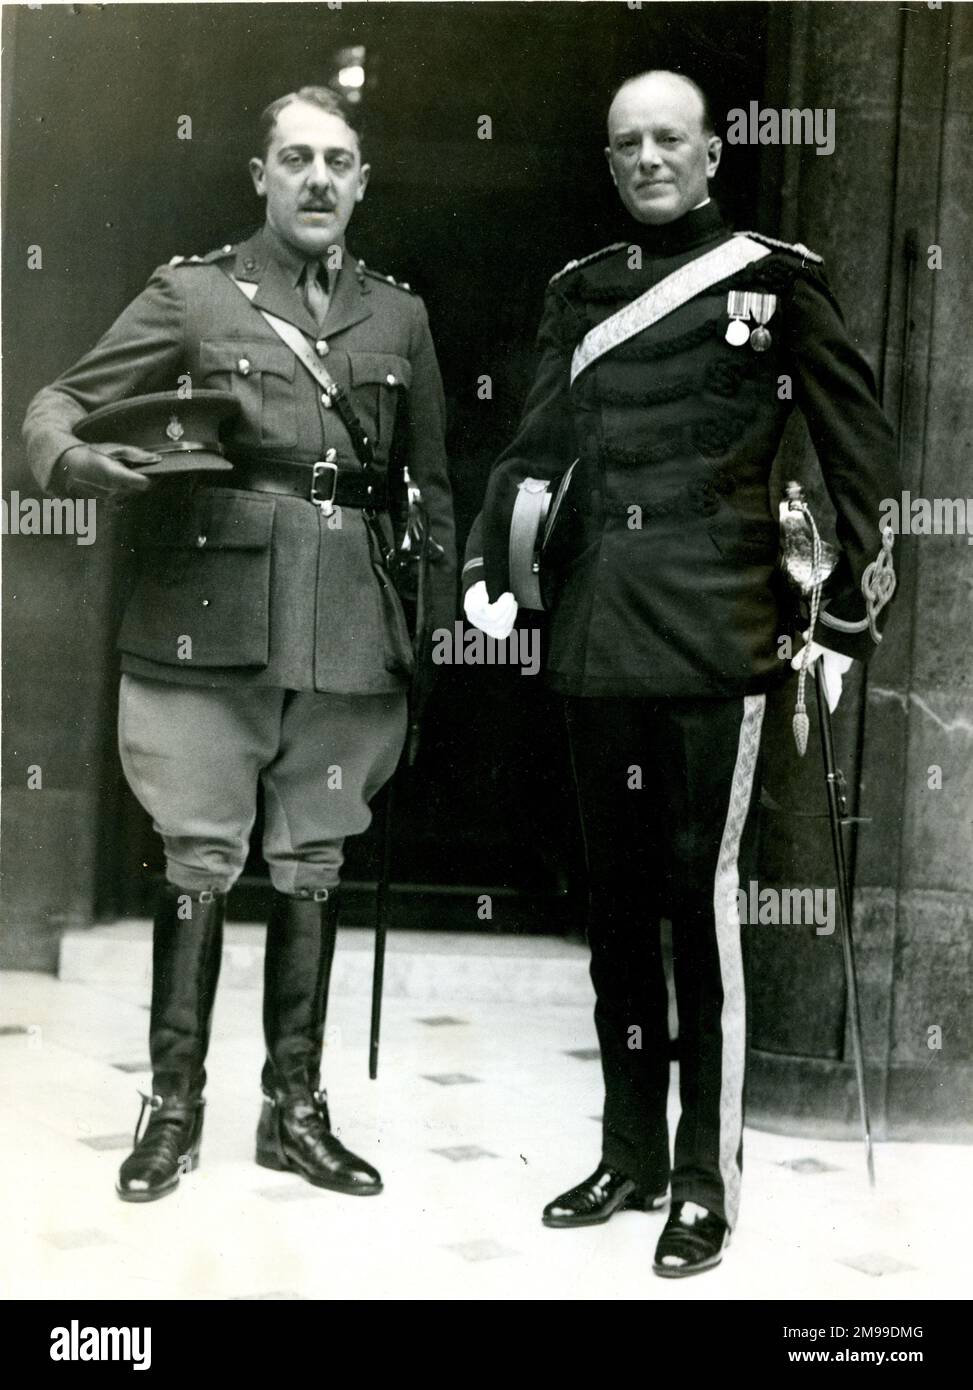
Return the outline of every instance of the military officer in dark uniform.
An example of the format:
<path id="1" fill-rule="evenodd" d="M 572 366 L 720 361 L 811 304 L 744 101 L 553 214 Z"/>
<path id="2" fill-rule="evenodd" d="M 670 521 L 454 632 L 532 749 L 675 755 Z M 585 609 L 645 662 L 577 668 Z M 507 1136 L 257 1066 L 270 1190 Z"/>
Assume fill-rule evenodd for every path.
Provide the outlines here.
<path id="1" fill-rule="evenodd" d="M 33 399 L 23 427 L 32 468 L 42 486 L 131 496 L 140 513 L 141 569 L 122 618 L 119 744 L 126 777 L 164 840 L 168 882 L 155 917 L 150 1037 L 153 1083 L 148 1124 L 121 1170 L 117 1192 L 125 1200 L 147 1201 L 169 1192 L 199 1156 L 207 1042 L 219 969 L 225 897 L 245 864 L 259 781 L 265 794 L 264 850 L 275 892 L 266 945 L 264 1105 L 257 1136 L 257 1162 L 341 1192 L 366 1196 L 382 1190 L 378 1171 L 344 1148 L 333 1133 L 319 1074 L 344 840 L 370 824 L 369 800 L 393 773 L 403 743 L 412 652 L 404 611 L 385 567 L 392 535 L 388 504 L 393 446 L 421 491 L 440 556 L 428 585 L 433 627 L 451 622 L 454 600 L 452 508 L 445 453 L 443 390 L 425 307 L 409 289 L 367 268 L 344 248 L 345 229 L 368 184 L 357 116 L 333 90 L 311 86 L 277 100 L 262 114 L 260 154 L 249 161 L 255 190 L 266 202 L 266 223 L 249 241 L 164 265 L 89 353 Z M 240 408 L 223 429 L 222 448 L 234 471 L 198 474 L 194 483 L 150 478 L 160 456 L 126 438 L 98 445 L 79 442 L 85 416 L 137 394 L 187 389 L 230 393 Z M 168 432 L 177 439 L 187 427 L 175 409 Z"/>
<path id="2" fill-rule="evenodd" d="M 816 255 L 801 247 L 729 232 L 707 190 L 722 153 L 700 88 L 677 74 L 653 71 L 623 83 L 610 106 L 608 160 L 612 178 L 633 221 L 626 240 L 566 266 L 549 284 L 539 336 L 540 362 L 519 431 L 494 470 L 464 568 L 469 619 L 501 639 L 516 616 L 509 564 L 511 516 L 520 483 L 555 478 L 578 459 L 553 545 L 560 548 L 546 678 L 564 697 L 589 870 L 591 967 L 606 1095 L 601 1163 L 594 1174 L 547 1205 L 544 1223 L 568 1228 L 603 1222 L 621 1208 L 661 1208 L 671 1184 L 672 1209 L 657 1247 L 654 1268 L 664 1278 L 689 1275 L 716 1265 L 738 1214 L 746 1031 L 737 890 L 741 846 L 752 796 L 766 692 L 790 673 L 778 639 L 792 627 L 777 581 L 778 519 L 768 497 L 769 473 L 789 413 L 796 402 L 806 418 L 836 510 L 841 559 L 827 587 L 812 657 L 824 661 L 830 689 L 853 658 L 866 659 L 874 645 L 880 601 L 867 582 L 880 551 L 879 502 L 899 488 L 892 432 L 876 401 L 871 372 L 849 337 Z M 671 918 L 679 1022 L 681 1115 L 671 1159 L 666 1117 L 669 1068 L 666 991 L 657 924 Z"/>

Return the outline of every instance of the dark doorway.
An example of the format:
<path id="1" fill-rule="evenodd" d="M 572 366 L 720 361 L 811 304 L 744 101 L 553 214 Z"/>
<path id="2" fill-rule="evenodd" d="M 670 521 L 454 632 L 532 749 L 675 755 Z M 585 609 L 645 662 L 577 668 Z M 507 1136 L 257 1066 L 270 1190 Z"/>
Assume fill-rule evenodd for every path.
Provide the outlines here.
<path id="1" fill-rule="evenodd" d="M 7 43 L 16 43 L 6 172 L 9 240 L 20 247 L 44 228 L 46 257 L 61 270 L 39 294 L 18 261 L 6 270 L 6 321 L 58 323 L 57 335 L 40 333 L 7 362 L 7 439 L 12 439 L 28 396 L 87 347 L 160 262 L 242 237 L 261 216 L 245 171 L 256 116 L 268 100 L 303 83 L 329 79 L 339 49 L 365 46 L 367 149 L 374 180 L 348 240 L 370 265 L 410 282 L 427 302 L 444 377 L 460 545 L 477 511 L 491 464 L 514 429 L 532 370 L 532 349 L 545 283 L 564 262 L 627 234 L 604 166 L 602 126 L 611 89 L 626 75 L 655 65 L 682 68 L 709 87 L 715 112 L 762 94 L 768 7 L 761 4 L 650 5 L 474 4 L 326 5 L 322 4 L 73 6 L 6 12 Z M 515 669 L 446 667 L 431 703 L 419 765 L 398 790 L 393 877 L 403 885 L 431 885 L 455 906 L 448 925 L 517 930 L 563 930 L 570 925 L 580 851 L 558 701 Z M 158 841 L 124 784 L 112 747 L 111 695 L 105 694 L 97 911 L 103 917 L 142 912 L 160 864 Z M 714 190 L 736 225 L 759 224 L 757 150 L 735 150 L 733 181 Z M 347 876 L 365 884 L 377 875 L 375 828 L 349 847 Z M 239 901 L 242 911 L 262 908 L 264 871 L 255 851 Z M 401 892 L 399 920 L 422 922 L 425 898 Z M 476 893 L 496 893 L 492 923 L 477 918 Z M 177 121 L 192 117 L 192 140 L 176 139 Z M 106 629 L 101 659 L 110 675 L 112 634 Z M 492 399 L 481 399 L 476 386 L 484 374 L 492 380 Z M 492 122 L 491 139 L 477 138 L 483 115 Z"/>

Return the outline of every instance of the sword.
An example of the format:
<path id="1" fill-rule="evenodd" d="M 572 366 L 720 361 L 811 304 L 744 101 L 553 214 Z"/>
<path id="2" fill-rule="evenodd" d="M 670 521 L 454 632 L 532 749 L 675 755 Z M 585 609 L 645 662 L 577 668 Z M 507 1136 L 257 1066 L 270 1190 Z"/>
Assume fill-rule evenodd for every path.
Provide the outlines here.
<path id="1" fill-rule="evenodd" d="M 870 1186 L 875 1187 L 875 1173 L 866 1084 L 860 1013 L 860 1005 L 852 928 L 851 895 L 846 863 L 842 829 L 847 809 L 844 792 L 844 777 L 836 762 L 830 710 L 827 697 L 823 661 L 816 662 L 816 694 L 825 774 L 832 845 L 835 863 L 841 939 L 853 1056 L 857 1083 L 862 1131 Z"/>

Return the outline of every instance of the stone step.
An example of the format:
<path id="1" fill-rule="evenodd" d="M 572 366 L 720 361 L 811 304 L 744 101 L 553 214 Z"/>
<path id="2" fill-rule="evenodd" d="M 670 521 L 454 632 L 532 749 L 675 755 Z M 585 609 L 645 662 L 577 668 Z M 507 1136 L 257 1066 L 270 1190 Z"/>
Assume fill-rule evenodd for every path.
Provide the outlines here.
<path id="1" fill-rule="evenodd" d="M 586 947 L 559 939 L 472 933 L 396 931 L 388 935 L 383 988 L 387 996 L 434 1001 L 438 999 L 557 1004 L 591 1005 L 593 999 Z M 150 985 L 152 924 L 147 920 L 129 919 L 113 924 L 66 932 L 61 941 L 58 975 L 61 980 L 107 988 Z M 265 929 L 260 925 L 232 924 L 226 925 L 220 988 L 259 989 L 262 984 Z M 340 928 L 331 988 L 342 996 L 369 996 L 372 985 L 375 934 L 367 928 Z"/>

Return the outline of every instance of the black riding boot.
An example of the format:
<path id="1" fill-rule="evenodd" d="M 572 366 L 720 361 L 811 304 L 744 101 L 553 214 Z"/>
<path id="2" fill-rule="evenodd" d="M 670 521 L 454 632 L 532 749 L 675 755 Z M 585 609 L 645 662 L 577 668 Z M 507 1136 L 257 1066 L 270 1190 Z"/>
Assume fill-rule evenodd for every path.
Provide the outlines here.
<path id="1" fill-rule="evenodd" d="M 267 1052 L 262 1078 L 264 1102 L 257 1133 L 256 1162 L 263 1167 L 297 1173 L 313 1185 L 353 1195 L 373 1195 L 383 1190 L 380 1175 L 373 1167 L 347 1150 L 332 1133 L 327 1103 L 319 1078 L 331 968 L 337 932 L 338 892 L 323 890 L 312 899 L 275 893 L 266 942 L 263 1015 Z"/>
<path id="2" fill-rule="evenodd" d="M 152 998 L 150 1020 L 150 1051 L 153 1073 L 153 1094 L 144 1097 L 135 1133 L 135 1149 L 121 1166 L 116 1190 L 123 1201 L 150 1202 L 174 1190 L 182 1174 L 197 1167 L 202 1129 L 206 1058 L 211 1019 L 221 960 L 225 897 L 222 893 L 190 891 L 167 883 L 162 892 L 154 920 Z M 151 1111 L 145 1131 L 139 1135 L 147 1108 Z"/>

